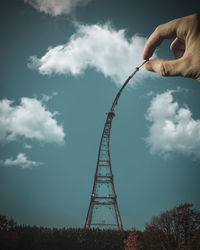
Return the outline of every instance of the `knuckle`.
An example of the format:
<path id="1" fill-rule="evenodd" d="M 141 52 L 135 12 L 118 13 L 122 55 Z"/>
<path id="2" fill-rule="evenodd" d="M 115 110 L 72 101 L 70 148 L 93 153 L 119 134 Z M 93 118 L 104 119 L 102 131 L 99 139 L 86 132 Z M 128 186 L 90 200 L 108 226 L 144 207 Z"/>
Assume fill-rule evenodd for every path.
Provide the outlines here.
<path id="1" fill-rule="evenodd" d="M 156 33 L 159 34 L 161 32 L 163 25 L 164 24 L 161 24 L 157 26 L 155 30 Z"/>
<path id="2" fill-rule="evenodd" d="M 198 81 L 200 81 L 200 71 L 198 67 L 193 67 L 191 68 L 186 72 L 185 76 L 188 77 L 192 78 Z"/>
<path id="3" fill-rule="evenodd" d="M 199 21 L 200 17 L 200 14 L 199 14 L 195 13 L 197 14 L 192 14 L 191 17 L 194 21 Z"/>
<path id="4" fill-rule="evenodd" d="M 168 76 L 169 75 L 165 64 L 162 62 L 161 61 L 159 68 L 159 74 L 162 76 Z"/>
<path id="5" fill-rule="evenodd" d="M 188 16 L 185 21 L 187 21 L 187 25 L 192 28 L 192 33 L 199 34 L 200 28 L 200 14 L 193 14 L 189 16 Z"/>
<path id="6" fill-rule="evenodd" d="M 199 78 L 198 76 L 196 80 L 199 82 L 200 82 L 200 75 Z"/>

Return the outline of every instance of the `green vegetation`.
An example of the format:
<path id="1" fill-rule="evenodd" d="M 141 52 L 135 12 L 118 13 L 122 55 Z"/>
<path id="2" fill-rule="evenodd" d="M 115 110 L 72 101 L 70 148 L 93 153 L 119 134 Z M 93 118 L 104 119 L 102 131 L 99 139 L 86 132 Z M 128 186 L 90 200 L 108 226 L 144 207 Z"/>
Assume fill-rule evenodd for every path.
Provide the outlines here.
<path id="1" fill-rule="evenodd" d="M 14 223 L 10 227 L 10 222 L 14 220 L 7 220 L 6 217 L 1 215 L 0 220 L 5 226 L 0 228 L 0 249 L 5 250 L 10 249 L 15 250 L 105 250 L 120 250 L 124 248 L 124 241 L 128 236 L 128 231 L 106 230 L 94 229 L 70 228 L 66 229 L 66 228 L 61 229 L 53 228 L 53 229 L 41 227 L 33 226 L 19 226 Z"/>
<path id="2" fill-rule="evenodd" d="M 7 219 L 5 215 L 0 215 L 0 249 L 5 250 L 123 250 L 176 250 L 180 249 L 189 250 L 200 250 L 200 211 L 193 209 L 191 204 L 184 204 L 162 213 L 158 216 L 152 218 L 151 222 L 146 224 L 145 230 L 143 232 L 136 230 L 129 231 L 107 230 L 94 229 L 72 228 L 64 228 L 60 229 L 56 228 L 49 228 L 33 226 L 17 225 L 13 219 Z"/>

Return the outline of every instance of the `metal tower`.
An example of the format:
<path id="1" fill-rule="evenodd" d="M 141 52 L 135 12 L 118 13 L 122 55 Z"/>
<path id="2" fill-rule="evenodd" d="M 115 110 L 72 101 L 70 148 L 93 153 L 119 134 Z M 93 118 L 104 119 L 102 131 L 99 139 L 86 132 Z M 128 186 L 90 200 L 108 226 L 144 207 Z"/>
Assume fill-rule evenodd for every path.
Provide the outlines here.
<path id="1" fill-rule="evenodd" d="M 123 230 L 123 226 L 117 202 L 117 198 L 114 186 L 112 169 L 111 165 L 110 150 L 109 150 L 112 121 L 115 115 L 114 110 L 117 104 L 122 91 L 128 83 L 131 78 L 132 78 L 142 65 L 143 65 L 147 62 L 145 61 L 138 67 L 136 67 L 132 74 L 128 78 L 122 86 L 115 98 L 113 102 L 110 110 L 107 114 L 107 118 L 104 127 L 99 147 L 97 163 L 96 170 L 94 178 L 94 182 L 89 207 L 86 218 L 85 225 L 86 228 L 93 228 L 116 229 Z"/>

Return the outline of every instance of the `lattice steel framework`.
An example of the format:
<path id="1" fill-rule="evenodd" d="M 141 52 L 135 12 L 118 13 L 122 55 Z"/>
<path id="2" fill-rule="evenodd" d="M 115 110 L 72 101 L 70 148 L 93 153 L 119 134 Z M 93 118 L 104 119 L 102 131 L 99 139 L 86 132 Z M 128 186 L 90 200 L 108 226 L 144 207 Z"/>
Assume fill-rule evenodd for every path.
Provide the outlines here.
<path id="1" fill-rule="evenodd" d="M 107 114 L 107 118 L 104 127 L 99 147 L 97 163 L 96 170 L 94 178 L 94 182 L 88 212 L 86 217 L 85 226 L 87 228 L 99 228 L 116 229 L 123 230 L 123 226 L 117 202 L 117 198 L 114 186 L 113 176 L 111 164 L 110 149 L 109 150 L 110 142 L 110 137 L 111 133 L 112 121 L 115 115 L 114 110 L 118 102 L 121 93 L 128 83 L 131 78 L 132 78 L 142 65 L 143 65 L 147 62 L 145 61 L 138 67 L 136 67 L 132 74 L 128 78 L 122 86 L 115 98 L 113 102 L 110 110 Z"/>

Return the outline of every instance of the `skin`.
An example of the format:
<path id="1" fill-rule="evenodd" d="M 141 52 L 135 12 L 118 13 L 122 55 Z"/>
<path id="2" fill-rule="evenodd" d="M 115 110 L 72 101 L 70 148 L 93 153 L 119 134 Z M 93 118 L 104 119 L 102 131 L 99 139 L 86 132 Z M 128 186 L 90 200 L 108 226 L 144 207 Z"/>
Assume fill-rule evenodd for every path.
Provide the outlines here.
<path id="1" fill-rule="evenodd" d="M 150 71 L 156 72 L 162 76 L 180 76 L 192 78 L 200 82 L 200 14 L 195 14 L 176 19 L 164 24 L 159 25 L 151 35 L 148 39 L 145 45 L 143 53 L 143 59 L 145 60 L 150 58 L 153 54 L 156 48 L 162 43 L 164 39 L 175 39 L 171 44 L 170 48 L 173 53 L 175 57 L 175 60 L 157 59 L 153 59 L 148 61 L 145 65 L 146 69 Z"/>

